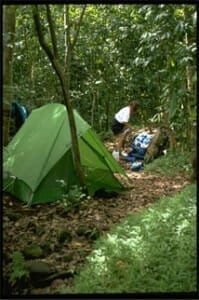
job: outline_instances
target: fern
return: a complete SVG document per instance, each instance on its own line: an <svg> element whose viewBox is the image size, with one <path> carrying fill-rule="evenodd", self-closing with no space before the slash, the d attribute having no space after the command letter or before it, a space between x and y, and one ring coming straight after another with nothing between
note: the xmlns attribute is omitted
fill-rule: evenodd
<svg viewBox="0 0 199 300"><path fill-rule="evenodd" d="M12 283L17 280L19 280L23 278L26 279L28 279L30 274L29 275L29 271L25 263L25 260L21 252L19 251L14 251L12 254L12 259L11 268L12 272L10 276L9 281Z"/></svg>

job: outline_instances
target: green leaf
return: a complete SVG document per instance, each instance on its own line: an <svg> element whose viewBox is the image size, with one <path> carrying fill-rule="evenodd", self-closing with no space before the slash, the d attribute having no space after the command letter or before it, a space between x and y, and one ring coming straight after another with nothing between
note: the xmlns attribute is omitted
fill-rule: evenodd
<svg viewBox="0 0 199 300"><path fill-rule="evenodd" d="M176 94L173 94L173 95L170 102L169 111L169 120L170 120L175 116L177 108L177 98Z"/></svg>
<svg viewBox="0 0 199 300"><path fill-rule="evenodd" d="M12 254L12 261L11 266L12 272L9 279L10 282L14 282L16 280L20 280L22 278L29 278L29 271L26 265L25 266L25 261L23 256L21 252L19 251L14 251Z"/></svg>

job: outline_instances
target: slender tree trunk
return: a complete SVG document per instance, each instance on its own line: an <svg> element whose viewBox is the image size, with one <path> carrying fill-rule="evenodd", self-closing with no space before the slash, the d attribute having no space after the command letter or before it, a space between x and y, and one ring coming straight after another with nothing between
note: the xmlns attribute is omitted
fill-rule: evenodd
<svg viewBox="0 0 199 300"><path fill-rule="evenodd" d="M109 103L109 99L105 101L107 102L105 103L106 107L106 127L105 128L107 132L109 129L109 125L110 127L109 122L109 110L110 104Z"/></svg>
<svg viewBox="0 0 199 300"><path fill-rule="evenodd" d="M183 102L186 119L187 122L185 130L186 134L186 139L185 148L188 148L186 149L191 150L191 146L193 137L192 134L193 130L193 126L192 122L190 122L191 111L192 111L190 104L191 104L190 97L192 90L192 82L191 77L192 74L191 69L189 64L187 64L185 68L186 79L185 83L185 87L188 93L184 96L184 100ZM190 43L189 39L190 37L188 33L189 32L185 32L184 41L185 44L187 49ZM189 17L189 12L186 8L184 11L185 15L185 19Z"/></svg>
<svg viewBox="0 0 199 300"><path fill-rule="evenodd" d="M67 63L67 28L68 24L67 23L67 19L68 7L65 3L64 6L64 13L63 11L64 19L64 56L65 66Z"/></svg>
<svg viewBox="0 0 199 300"><path fill-rule="evenodd" d="M12 5L3 6L3 145L7 145L9 138L10 116L10 112L13 95L13 68L12 70L13 62L13 56L15 36L15 18L16 6Z"/></svg>
<svg viewBox="0 0 199 300"><path fill-rule="evenodd" d="M25 46L25 50L27 54L28 68L28 77L29 87L31 91L34 87L34 67L32 55L31 51L29 50L28 43L28 37L26 33L26 32L24 33L25 39L24 38Z"/></svg>
<svg viewBox="0 0 199 300"><path fill-rule="evenodd" d="M72 105L70 99L70 86L71 68L72 52L76 42L78 33L77 31L72 44L70 41L70 36L69 27L66 29L68 30L67 35L68 33L67 39L68 39L66 63L67 63L66 68L66 75L59 59L57 48L56 37L54 27L52 20L49 6L46 6L47 16L51 37L52 44L52 48L48 45L44 38L44 36L41 28L40 19L39 13L37 5L33 9L33 15L38 36L40 44L43 49L46 53L49 58L56 73L60 81L61 86L65 105L68 112L69 121L71 133L72 147L73 162L76 174L79 179L80 184L85 187L85 180L83 172L81 165L79 149L76 128ZM83 18L83 13L81 13L79 25L80 27L82 16Z"/></svg>
<svg viewBox="0 0 199 300"><path fill-rule="evenodd" d="M70 29L71 23L69 11L69 5L67 5L64 10L65 22L66 33L65 38L65 74L63 73L61 77L59 77L60 81L62 85L62 92L63 90L65 104L67 108L70 126L72 141L72 146L73 162L75 167L76 173L79 178L80 182L84 187L85 185L85 179L83 173L83 171L81 165L79 148L76 130L76 126L73 113L73 109L72 107L70 94L71 72L71 66L73 50L75 46L78 36L82 20L86 7L85 5L84 7L81 14L79 18L79 22L77 28L73 37L73 43L71 40L71 34Z"/></svg>
<svg viewBox="0 0 199 300"><path fill-rule="evenodd" d="M93 90L92 95L93 96L92 99L92 104L91 119L91 126L94 127L94 120L96 105L96 92L97 91Z"/></svg>

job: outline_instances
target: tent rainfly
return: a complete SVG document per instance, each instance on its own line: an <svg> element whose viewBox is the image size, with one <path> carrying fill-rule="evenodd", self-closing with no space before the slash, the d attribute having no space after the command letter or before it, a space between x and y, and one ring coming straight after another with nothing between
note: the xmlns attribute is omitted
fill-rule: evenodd
<svg viewBox="0 0 199 300"><path fill-rule="evenodd" d="M71 187L80 184L74 170L72 155L71 138L68 116L65 105L54 103L45 105L37 109L33 110L29 117L5 149L3 156L3 190L10 193L29 205L36 204L49 203L61 199L63 192L63 188L59 182L63 180L66 184L66 188L68 192ZM75 109L74 114L77 131L81 162L89 194L94 195L97 191L102 190L106 192L119 192L125 188L119 180L117 175L126 175L122 169L105 147L99 139L97 135L91 128L86 121L83 120Z"/></svg>

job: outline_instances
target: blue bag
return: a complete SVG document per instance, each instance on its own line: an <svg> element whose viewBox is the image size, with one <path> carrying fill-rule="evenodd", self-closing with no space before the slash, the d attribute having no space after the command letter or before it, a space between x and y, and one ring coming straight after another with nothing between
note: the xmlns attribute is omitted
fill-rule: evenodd
<svg viewBox="0 0 199 300"><path fill-rule="evenodd" d="M143 162L133 162L133 163L130 168L132 171L138 171L142 169L143 167Z"/></svg>

